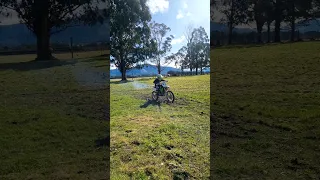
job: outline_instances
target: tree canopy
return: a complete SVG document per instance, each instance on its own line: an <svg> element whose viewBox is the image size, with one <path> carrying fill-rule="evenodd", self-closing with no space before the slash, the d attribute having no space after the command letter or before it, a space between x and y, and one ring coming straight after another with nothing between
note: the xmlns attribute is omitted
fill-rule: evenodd
<svg viewBox="0 0 320 180"><path fill-rule="evenodd" d="M37 38L37 59L41 60L45 60L52 59L51 52L49 48L50 44L50 35L61 32L69 27L78 25L82 24L91 25L100 22L102 23L109 15L107 8L109 7L109 3L105 0L0 0L0 6L4 9L11 10L17 13L20 22L26 25L30 31L34 33Z"/></svg>
<svg viewBox="0 0 320 180"><path fill-rule="evenodd" d="M111 49L110 53L112 57L112 61L122 74L122 80L126 80L126 71L132 67L139 62L147 60L155 54L153 53L156 44L151 38L151 32L148 24L151 20L151 15L148 7L145 0L111 0L110 13L110 37Z"/></svg>

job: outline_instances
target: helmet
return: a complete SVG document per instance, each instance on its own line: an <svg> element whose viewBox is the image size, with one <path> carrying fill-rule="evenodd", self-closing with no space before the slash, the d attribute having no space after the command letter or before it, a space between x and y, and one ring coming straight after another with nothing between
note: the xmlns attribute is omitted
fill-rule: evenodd
<svg viewBox="0 0 320 180"><path fill-rule="evenodd" d="M161 80L163 79L163 76L160 74L158 74L157 77L160 81Z"/></svg>

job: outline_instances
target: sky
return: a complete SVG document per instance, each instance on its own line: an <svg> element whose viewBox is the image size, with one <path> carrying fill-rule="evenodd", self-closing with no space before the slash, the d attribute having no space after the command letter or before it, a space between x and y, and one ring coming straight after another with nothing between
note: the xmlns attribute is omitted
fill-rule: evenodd
<svg viewBox="0 0 320 180"><path fill-rule="evenodd" d="M179 49L187 43L185 37L186 30L187 26L192 25L193 28L197 28L201 26L205 29L210 38L210 0L196 0L198 1L190 0L148 0L147 5L149 6L150 12L152 16L152 21L159 23L163 23L172 29L167 35L172 35L175 37L172 41L172 48L168 55L172 53L176 53ZM175 67L174 63L166 64L168 66ZM113 69L115 68L111 67Z"/></svg>
<svg viewBox="0 0 320 180"><path fill-rule="evenodd" d="M8 12L13 13L8 17L6 17L0 14L0 26L3 25L7 25L20 23L18 16L17 18L17 13L14 12L14 11L10 11Z"/></svg>
<svg viewBox="0 0 320 180"><path fill-rule="evenodd" d="M210 0L196 0L198 1L192 0L149 0L148 3L149 8L152 15L152 21L159 23L163 23L167 25L172 30L167 34L175 36L172 42L172 50L167 54L176 53L182 46L186 45L186 41L185 36L187 26L192 25L193 28L197 28L201 26L205 29L210 38ZM174 62L168 65L174 67Z"/></svg>

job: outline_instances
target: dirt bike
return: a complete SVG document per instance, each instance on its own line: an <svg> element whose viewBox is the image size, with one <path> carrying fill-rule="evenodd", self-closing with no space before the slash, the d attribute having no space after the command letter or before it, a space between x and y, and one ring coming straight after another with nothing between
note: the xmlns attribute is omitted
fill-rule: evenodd
<svg viewBox="0 0 320 180"><path fill-rule="evenodd" d="M155 87L152 93L152 99L156 101L158 100L159 96L165 96L168 101L168 102L173 103L175 99L173 92L170 90L170 86L168 86L166 82L169 82L167 81L161 81L157 90Z"/></svg>

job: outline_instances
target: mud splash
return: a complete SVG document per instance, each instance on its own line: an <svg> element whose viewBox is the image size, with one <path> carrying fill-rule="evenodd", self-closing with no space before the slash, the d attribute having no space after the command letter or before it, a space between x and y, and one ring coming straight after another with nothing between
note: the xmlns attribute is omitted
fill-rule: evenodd
<svg viewBox="0 0 320 180"><path fill-rule="evenodd" d="M135 90L136 89L144 89L152 87L151 86L147 84L134 81L134 82L131 83Z"/></svg>

